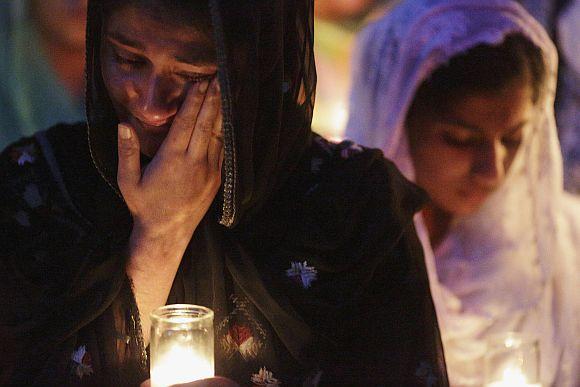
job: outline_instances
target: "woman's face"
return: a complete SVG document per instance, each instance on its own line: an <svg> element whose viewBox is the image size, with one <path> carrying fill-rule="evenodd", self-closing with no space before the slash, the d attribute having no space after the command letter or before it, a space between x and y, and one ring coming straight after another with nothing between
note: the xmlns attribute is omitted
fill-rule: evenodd
<svg viewBox="0 0 580 387"><path fill-rule="evenodd" d="M431 197L436 207L454 216L470 214L478 209L492 192L499 187L505 178L525 134L533 111L532 90L526 78L512 81L502 91L468 95L462 99L458 98L444 113L417 113L408 116L407 123L411 155L413 159L416 175L417 184L425 189Z"/></svg>
<svg viewBox="0 0 580 387"><path fill-rule="evenodd" d="M172 25L154 19L146 12L136 7L127 6L113 13L108 19L103 31L101 50L102 76L120 122L127 122L135 128L140 141L142 153L152 157L162 143L189 88L196 82L211 78L217 71L213 42L208 38L191 27L180 25Z"/></svg>

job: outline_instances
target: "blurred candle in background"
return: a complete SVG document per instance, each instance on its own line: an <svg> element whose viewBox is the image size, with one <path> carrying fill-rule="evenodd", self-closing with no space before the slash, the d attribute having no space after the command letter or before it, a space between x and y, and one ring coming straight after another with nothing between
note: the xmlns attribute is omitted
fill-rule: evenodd
<svg viewBox="0 0 580 387"><path fill-rule="evenodd" d="M489 341L484 363L485 371L485 386L490 387L541 387L539 379L539 345L537 340L514 332L510 332L505 334L492 337Z"/></svg>

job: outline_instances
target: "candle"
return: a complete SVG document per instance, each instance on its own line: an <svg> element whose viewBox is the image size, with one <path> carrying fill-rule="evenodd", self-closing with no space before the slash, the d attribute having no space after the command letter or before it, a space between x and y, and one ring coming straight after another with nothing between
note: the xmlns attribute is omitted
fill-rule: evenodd
<svg viewBox="0 0 580 387"><path fill-rule="evenodd" d="M488 344L484 362L485 380L484 386L488 387L541 387L539 373L539 342L534 338L525 336L524 334L512 332L492 336L488 340Z"/></svg>
<svg viewBox="0 0 580 387"><path fill-rule="evenodd" d="M541 384L535 383L528 383L527 379L520 369L516 368L506 368L503 373L503 377L502 380L494 382L487 384L487 387L541 387Z"/></svg>
<svg viewBox="0 0 580 387"><path fill-rule="evenodd" d="M159 356L155 364L151 368L151 379L153 383L152 387L170 386L170 385L189 382L214 376L214 365L198 353L189 348L176 345L163 355Z"/></svg>
<svg viewBox="0 0 580 387"><path fill-rule="evenodd" d="M152 323L151 332L151 387L163 387L181 383L185 383L214 376L213 329L213 313L209 308L193 305L180 304L165 306L154 311L151 316Z"/></svg>

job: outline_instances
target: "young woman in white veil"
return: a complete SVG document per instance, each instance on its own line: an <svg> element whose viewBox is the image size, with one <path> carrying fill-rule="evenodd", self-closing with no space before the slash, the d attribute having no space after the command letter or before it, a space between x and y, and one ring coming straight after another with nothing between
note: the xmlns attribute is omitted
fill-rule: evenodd
<svg viewBox="0 0 580 387"><path fill-rule="evenodd" d="M520 5L506 0L421 0L404 2L365 30L358 41L353 73L350 114L346 135L363 145L379 147L406 175L429 193L433 200L415 220L425 252L431 288L441 329L450 382L458 386L481 385L483 381L483 361L488 339L494 335L515 331L534 336L540 343L541 382L545 386L578 386L580 363L580 301L578 294L580 227L580 204L563 192L562 163L553 110L556 82L557 52L545 31Z"/></svg>

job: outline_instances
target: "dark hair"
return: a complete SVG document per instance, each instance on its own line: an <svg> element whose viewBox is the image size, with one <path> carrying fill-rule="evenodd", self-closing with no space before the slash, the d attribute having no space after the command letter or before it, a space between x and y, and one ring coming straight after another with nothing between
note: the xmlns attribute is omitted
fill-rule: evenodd
<svg viewBox="0 0 580 387"><path fill-rule="evenodd" d="M192 27L208 37L211 37L212 25L208 2L207 0L103 0L103 11L105 21L114 12L118 11L126 7L134 7L138 8L155 19L168 24L188 26Z"/></svg>
<svg viewBox="0 0 580 387"><path fill-rule="evenodd" d="M469 94L486 93L498 91L514 80L521 78L530 80L533 91L533 103L537 102L544 79L545 66L541 50L527 38L520 34L509 34L500 45L494 46L482 44L452 58L448 63L441 66L425 80L416 93L411 111L422 110L426 108L431 112L437 113L446 110L449 104Z"/></svg>

